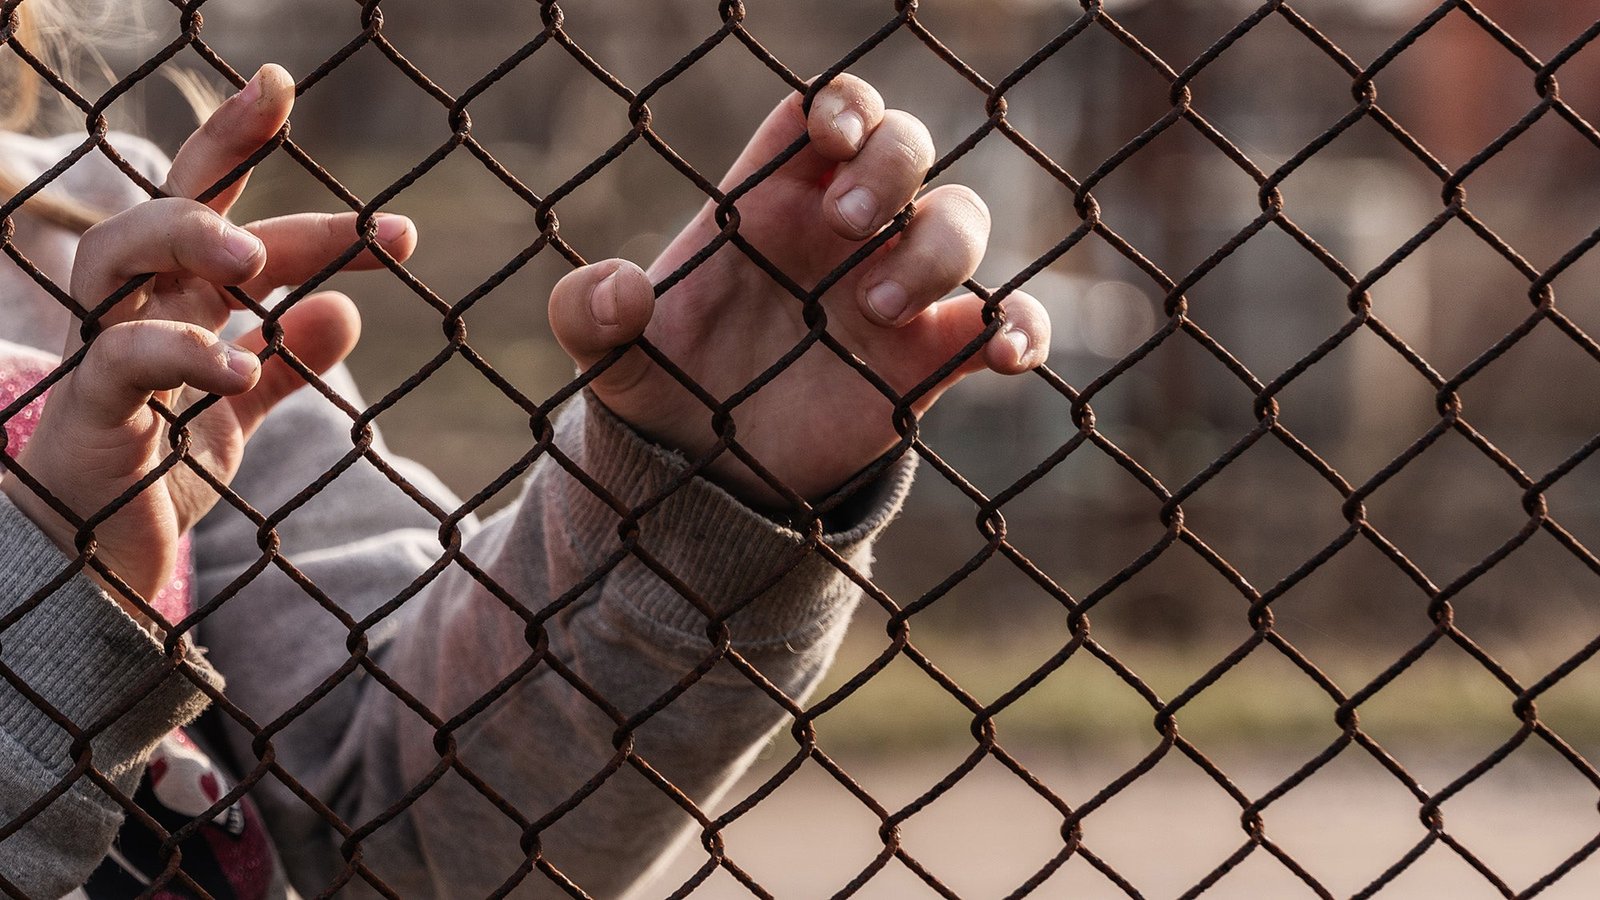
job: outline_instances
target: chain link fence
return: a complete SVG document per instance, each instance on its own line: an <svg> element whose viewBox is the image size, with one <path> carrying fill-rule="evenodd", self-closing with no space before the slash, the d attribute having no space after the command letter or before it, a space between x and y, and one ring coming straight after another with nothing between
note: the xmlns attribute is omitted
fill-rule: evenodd
<svg viewBox="0 0 1600 900"><path fill-rule="evenodd" d="M626 769L640 774L682 810L700 840L693 872L660 893L691 896L715 877L753 896L774 896L722 837L804 767L819 768L877 822L880 846L835 895L869 892L890 866L905 870L936 896L958 896L933 862L902 842L902 829L983 765L996 763L1053 811L1058 848L1006 895L1060 895L1053 879L1069 862L1093 868L1095 891L1146 897L1139 875L1096 851L1096 815L1171 757L1186 758L1237 807L1235 847L1181 894L1204 895L1245 863L1267 860L1312 896L1335 897L1329 875L1274 838L1273 809L1339 759L1370 757L1405 794L1423 826L1416 842L1394 848L1354 897L1380 895L1427 854L1448 852L1473 870L1476 883L1507 898L1593 882L1580 868L1600 846L1600 828L1535 879L1512 880L1450 827L1450 802L1528 744L1544 744L1600 799L1600 775L1582 744L1541 717L1541 700L1600 652L1600 637L1587 633L1554 664L1518 674L1457 618L1458 598L1533 540L1548 538L1584 571L1580 591L1591 595L1600 560L1575 528L1546 501L1600 449L1594 436L1529 465L1473 423L1473 383L1529 341L1557 338L1587 366L1600 361L1600 348L1565 301L1593 305L1592 288L1561 277L1582 264L1600 231L1560 244L1504 235L1468 201L1468 185L1533 130L1558 128L1574 155L1600 148L1600 132L1562 89L1564 71L1600 33L1600 22L1584 23L1551 51L1537 53L1477 3L1449 0L1416 18L1359 60L1317 22L1322 5L1271 0L1247 11L1196 55L1149 40L1150 10L1098 0L1051 8L1053 35L1004 70L979 71L933 23L938 4L901 0L870 5L882 22L813 80L771 51L745 2L704 2L686 20L706 23L700 43L652 79L630 82L608 70L569 28L563 4L542 1L533 37L462 90L449 91L390 38L383 1L369 0L342 12L350 40L297 82L308 98L356 54L377 55L419 91L404 118L446 122L449 137L394 181L372 192L351 189L287 130L210 193L264 161L290 161L322 187L324 199L359 213L364 239L276 308L236 290L235 299L264 323L269 347L350 420L353 445L335 469L306 473L304 487L278 509L256 509L191 458L186 426L210 404L158 411L171 424L172 452L131 492L87 519L44 497L79 527L79 556L0 620L0 636L84 570L121 584L95 553L94 528L169 470L189 466L260 533L261 564L289 575L348 632L349 662L273 721L257 721L186 662L183 639L250 582L242 577L180 622L167 622L132 590L126 596L166 629L167 666L148 683L182 672L229 723L250 733L256 756L209 812L176 829L157 823L95 765L90 742L130 709L112 710L95 722L74 722L7 666L0 675L71 738L72 765L57 785L0 828L4 842L83 780L97 785L160 842L168 867L143 895L208 895L181 867L180 843L264 780L284 784L341 836L342 872L322 896L356 885L395 895L363 858L363 841L404 814L444 776L465 778L521 835L526 861L497 894L548 888L590 896L541 851L540 835ZM551 440L554 412L620 357L620 351L544 397L524 392L467 333L474 310L532 259L587 262L558 219L564 202L628 152L649 151L717 207L722 236L656 287L663 294L725 243L750 251L738 233L738 202L803 147L803 139L727 192L674 148L650 104L711 53L735 51L758 63L774 84L807 94L872 60L886 42L910 40L966 85L941 101L981 116L981 124L942 143L930 182L979 149L1008 144L1062 191L1061 231L1029 236L1046 247L974 292L986 300L986 330L911 392L897 392L829 331L821 293L907 225L905 215L815 287L802 286L756 253L750 257L805 308L811 333L732 397L714 397L646 341L637 345L707 407L721 440L660 495L635 508L611 494ZM804 539L790 566L821 558L858 585L885 625L858 668L836 675L824 694L800 703L776 688L730 639L727 619L639 542L639 520L723 452L766 474L733 429L733 409L808 352L833 354L891 401L901 446L857 478L867 485L908 455L919 459L921 490L944 490L941 527L974 528L979 549L911 593L883 589L820 539L828 507L797 502L793 525ZM476 703L454 713L429 708L368 655L368 634L446 567L488 578L461 550L459 526L543 459L564 468L618 514L618 539L604 566L558 598L520 598L486 584L527 627L528 660ZM973 479L926 435L911 406L975 355L1003 324L998 303L1024 286L1074 290L1070 281L1038 281L1076 250L1157 300L1147 331L1100 363L1069 375L1045 366L1029 376L1046 399L1025 410L1060 424L1061 438L1019 472ZM350 466L372 463L440 525L440 562L372 615L353 617L279 552L273 531ZM649 568L707 615L703 660L668 691L638 709L617 707L544 637L544 625L629 557ZM433 728L439 764L376 819L347 822L276 759L272 741L346 678L371 677ZM283 313L366 248L385 258L391 290L432 311L447 343L374 404L358 409L281 346ZM519 809L462 760L453 735L537 669L567 681L613 725L614 757L583 789L555 809ZM530 210L539 234L496 273L452 301L374 245L375 212L403 206L406 192L447 160L470 160ZM529 422L519 458L457 509L440 509L374 446L373 423L449 364L466 364ZM705 808L634 750L633 735L720 665L731 667L791 719L768 752L783 765L720 809ZM552 55L567 58L625 109L631 129L555 187L538 191L474 131L474 102L521 67ZM971 733L961 761L907 802L883 802L828 751L828 716L899 664L957 705ZM1069 794L1029 766L1006 738L1005 714L1067 666L1094 665L1136 695L1145 740L1137 760L1093 791ZM1467 26L1505 53L1519 79L1520 115L1452 164L1385 104L1379 85L1438 28ZM81 144L1 208L7 256L78 315L86 335L140 280L89 308L78 306L12 243L23 204L87 154L104 154L154 198L160 191L111 145L108 115L123 97L173 61L197 64L242 87L201 12L225 0L173 0L162 48L98 94L59 74L17 33L18 0L6 0L5 45L88 122ZM1315 717L1337 732L1267 788L1244 785L1182 728L1188 710L1229 687L1229 674L1265 656L1286 664L1314 684ZM912 624L998 566L1052 600L1065 632L1053 653L999 691L970 691L912 637ZM1503 733L1467 766L1430 785L1363 724L1362 712L1415 666L1451 646L1492 679ZM1190 554L1226 584L1232 607L1209 612L1245 629L1174 690L1159 690L1092 629L1160 560ZM1440 443L1458 439L1490 465L1483 475L1514 495L1516 526L1503 534L1487 515L1466 524L1487 550L1445 579L1369 515L1369 503ZM1294 203L1293 181L1354 130L1370 129L1437 191L1437 205L1379 253L1318 237L1319 210ZM1054 146L1051 121L1016 122L1007 101L1050 65L1092 42L1163 86L1165 103L1099 156L1069 164ZM1267 235L1287 239L1298 262L1339 284L1320 339L1263 368L1230 347L1277 312L1256 306L1242 328L1211 328L1195 297ZM1261 153L1208 113L1207 79L1266 28L1292 34L1303 55L1294 69L1253 72L1257 80L1295 80L1331 65L1349 92L1340 114L1317 123L1290 153ZM1311 591L1320 571L1365 547L1366 569L1401 574L1407 594L1388 594L1398 620L1422 627L1374 671L1339 678L1279 625L1279 609ZM1232 413L1250 416L1205 462L1178 476L1118 434L1129 416L1097 417L1097 405L1137 378L1183 391L1173 352L1208 358L1225 369ZM1434 353L1395 321L1411 314L1373 301L1448 230L1472 237L1451 252L1501 261L1517 275L1523 296L1498 298L1495 336ZM1362 342L1368 370L1425 380L1433 406L1416 432L1358 435L1357 445L1390 447L1378 466L1342 465L1318 448L1320 423L1291 427L1295 390ZM1058 573L1077 564L1073 551L1007 516L1056 472L1088 456L1134 480L1123 516L1157 532L1132 550L1082 537L1102 578L1072 588ZM1295 540L1241 549L1223 525L1219 542L1185 512L1230 489L1229 473L1259 445L1278 445L1316 486L1274 498L1278 516L1337 512L1339 528L1302 555ZM1120 216L1111 183L1131 175L1168 186L1151 203L1196 206L1213 231L1229 217L1204 212L1220 190L1252 205L1250 216L1180 265L1141 219L1149 203ZM1175 135L1222 155L1228 174L1186 173L1212 185L1170 184L1147 162ZM87 346L0 413L0 424L12 421L83 360ZM1341 398L1353 407L1380 407L1386 386L1349 381ZM1162 608L1145 605L1135 626L1161 631ZM44 491L6 451L7 476ZM1250 577L1263 555L1278 566L1271 578ZM792 865L808 866L805 847L793 847ZM1289 116L1292 111L1262 107L1250 116Z"/></svg>

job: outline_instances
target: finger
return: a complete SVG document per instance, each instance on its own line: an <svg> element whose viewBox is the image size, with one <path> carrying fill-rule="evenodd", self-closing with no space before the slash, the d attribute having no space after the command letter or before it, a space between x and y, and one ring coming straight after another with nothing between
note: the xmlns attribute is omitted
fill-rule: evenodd
<svg viewBox="0 0 1600 900"><path fill-rule="evenodd" d="M608 260L578 269L561 279L552 291L549 306L549 317L555 337L580 370L588 369L617 347L626 344L642 335L650 321L655 305L654 289L643 271L625 260ZM636 382L650 368L650 359L636 351L623 356L590 384L601 395L621 392Z"/></svg>
<svg viewBox="0 0 1600 900"><path fill-rule="evenodd" d="M78 410L80 420L93 427L115 429L145 411L145 405L154 393L189 386L208 393L231 395L246 391L257 381L261 368L255 355L220 338L205 328L193 324L161 320L144 320L113 325L99 335L66 385L67 401Z"/></svg>
<svg viewBox="0 0 1600 900"><path fill-rule="evenodd" d="M854 156L867 135L879 126L884 115L882 98L872 86L854 76L841 74L816 94L808 119L802 93L791 94L773 109L756 131L724 178L721 186L725 191L742 182L760 167L765 166L802 136L809 133L812 143L782 168L782 176L813 184L830 175L838 162ZM853 117L859 117L860 127L858 132Z"/></svg>
<svg viewBox="0 0 1600 900"><path fill-rule="evenodd" d="M250 223L242 227L258 237L267 246L267 259L260 273L242 286L247 293L259 297L280 286L299 284L310 279L347 251L360 239L355 212L341 214L307 213L283 216ZM402 262L415 250L417 239L416 227L408 217L379 213L375 218L375 243L391 256ZM349 270L377 269L384 264L369 250L363 250L346 265Z"/></svg>
<svg viewBox="0 0 1600 900"><path fill-rule="evenodd" d="M285 312L279 321L283 329L283 345L304 365L319 375L345 359L359 338L361 323L356 306L346 295L336 292L322 292L307 296ZM251 435L263 419L281 400L307 384L303 376L280 356L274 355L263 364L259 382L248 392L233 397L230 401L245 437ZM268 344L258 328L240 340L238 345L255 358Z"/></svg>
<svg viewBox="0 0 1600 900"><path fill-rule="evenodd" d="M981 355L988 370L1007 375L1019 374L1044 364L1049 354L1051 338L1051 322L1045 308L1032 295L1013 293L1002 301L1000 306L1006 315L1006 323L986 344Z"/></svg>
<svg viewBox="0 0 1600 900"><path fill-rule="evenodd" d="M1002 374L1018 374L1043 364L1048 356L1051 337L1051 324L1048 314L1036 298L1021 292L1014 292L1000 302L1006 323L976 353L963 363L942 387L946 387L968 374L986 369ZM924 356L934 368L954 357L984 330L983 301L974 295L966 294L933 304L923 314L904 326L901 332L914 352ZM929 404L938 396L936 392L924 399Z"/></svg>
<svg viewBox="0 0 1600 900"><path fill-rule="evenodd" d="M71 294L91 306L99 303L130 280L143 274L185 272L216 285L241 285L262 271L267 251L261 240L196 201L178 198L162 198L137 205L90 228L80 240L71 281Z"/></svg>
<svg viewBox="0 0 1600 900"><path fill-rule="evenodd" d="M824 214L836 234L853 240L863 240L879 230L915 196L935 158L933 143L926 127L914 116L900 110L888 110L878 128L868 135L860 152L847 162L841 163L823 198Z"/></svg>
<svg viewBox="0 0 1600 900"><path fill-rule="evenodd" d="M896 325L910 320L973 275L984 256L992 222L986 205L973 190L956 184L938 187L916 201L917 213L898 240L863 276L857 290L862 313L877 324Z"/></svg>
<svg viewBox="0 0 1600 900"><path fill-rule="evenodd" d="M231 299L210 282L187 274L163 274L152 282L151 301L141 306L124 304L113 310L101 323L106 324L137 319L160 319L185 322L219 332L225 327L231 314Z"/></svg>
<svg viewBox="0 0 1600 900"><path fill-rule="evenodd" d="M287 120L295 99L295 82L286 70L276 65L269 64L262 67L244 88L224 102L183 144L173 162L162 190L173 197L198 198L273 139ZM243 190L247 177L241 177L206 202L209 207L225 214Z"/></svg>
<svg viewBox="0 0 1600 900"><path fill-rule="evenodd" d="M870 84L852 75L840 74L815 94L806 124L813 148L826 159L837 162L851 159L861 150L866 137L879 127L885 114L883 98ZM788 101L799 107L802 97L797 94Z"/></svg>

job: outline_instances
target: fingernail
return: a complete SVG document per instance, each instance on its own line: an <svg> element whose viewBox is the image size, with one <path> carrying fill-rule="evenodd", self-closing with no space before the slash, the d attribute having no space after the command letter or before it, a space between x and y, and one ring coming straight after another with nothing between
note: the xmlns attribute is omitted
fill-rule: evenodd
<svg viewBox="0 0 1600 900"><path fill-rule="evenodd" d="M877 210L877 202L871 193L863 187L856 187L841 196L837 202L837 210L842 219L858 232L865 233L871 229L875 221Z"/></svg>
<svg viewBox="0 0 1600 900"><path fill-rule="evenodd" d="M619 308L617 274L615 271L596 285L591 295L590 306L591 315L598 324L609 327L617 324L619 320Z"/></svg>
<svg viewBox="0 0 1600 900"><path fill-rule="evenodd" d="M902 286L892 281L884 281L870 288L866 294L867 303L874 313L886 322L894 323L908 306L908 294Z"/></svg>
<svg viewBox="0 0 1600 900"><path fill-rule="evenodd" d="M229 369L242 376L250 377L260 368L260 360L255 354L229 343L223 343L223 347L226 363Z"/></svg>
<svg viewBox="0 0 1600 900"><path fill-rule="evenodd" d="M381 214L376 217L376 238L381 243L392 243L402 238L410 228L410 222L406 217L398 215Z"/></svg>
<svg viewBox="0 0 1600 900"><path fill-rule="evenodd" d="M1023 331L1007 325L1001 336L1014 351L1017 366L1023 365L1029 349L1029 342L1028 337Z"/></svg>
<svg viewBox="0 0 1600 900"><path fill-rule="evenodd" d="M240 263L246 265L253 263L258 256L264 252L265 248L261 241L245 229L229 225L226 230L224 244L226 251Z"/></svg>
<svg viewBox="0 0 1600 900"><path fill-rule="evenodd" d="M847 110L837 115L833 120L833 126L840 135L845 138L851 148L860 151L864 134L864 120L853 110Z"/></svg>
<svg viewBox="0 0 1600 900"><path fill-rule="evenodd" d="M261 84L263 65L252 77L238 95L241 101L247 104L255 103L261 97Z"/></svg>

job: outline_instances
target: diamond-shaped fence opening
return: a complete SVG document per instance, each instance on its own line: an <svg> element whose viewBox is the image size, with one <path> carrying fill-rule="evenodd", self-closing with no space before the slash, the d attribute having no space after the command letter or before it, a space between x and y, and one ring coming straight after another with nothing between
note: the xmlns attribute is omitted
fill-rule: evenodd
<svg viewBox="0 0 1600 900"><path fill-rule="evenodd" d="M1582 3L1080 0L591 3L154 0L87 10L45 0L0 0L8 132L0 135L0 464L0 892L17 897L442 896L1590 896L1600 844L1595 587L1592 382L1600 359L1590 249L1600 241L1597 10ZM990 207L991 247L957 274L926 236L960 221L928 199L862 240L843 240L817 211L835 180L858 177L771 105L798 90L810 112L852 76L933 134L925 188L967 183ZM171 265L118 247L166 240L149 222L170 191L225 211L243 176L238 222L318 208L346 214L320 252L267 242L279 282L207 287L199 239L166 241ZM292 127L227 148L194 186L163 172L213 83L237 90L263 62L282 62L295 76ZM656 256L654 324L594 350L544 314L557 279L598 259ZM153 319L243 340L284 399L238 453L251 405L154 375ZM877 268L917 253L947 299L898 331L858 310ZM344 369L313 339L350 326L333 289L361 298L366 330ZM1001 362L1017 325L1050 360L1010 379L972 372ZM384 224L406 212L421 232L414 257ZM903 146L882 150L890 170L916 175Z"/></svg>

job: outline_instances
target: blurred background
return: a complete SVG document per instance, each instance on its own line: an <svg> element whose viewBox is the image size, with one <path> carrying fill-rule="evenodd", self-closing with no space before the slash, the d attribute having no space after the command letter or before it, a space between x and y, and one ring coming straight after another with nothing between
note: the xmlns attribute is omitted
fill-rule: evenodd
<svg viewBox="0 0 1600 900"><path fill-rule="evenodd" d="M1183 499L1183 525L1238 573L1233 581L1187 543L1174 543L1108 593L1102 589L1165 538L1161 499L1100 446L1083 444L1002 507L1009 544L1039 569L1033 577L999 554L948 590L942 582L987 546L974 501L926 465L903 515L879 545L874 579L899 605L930 601L911 621L914 646L982 706L1039 671L1049 674L994 717L999 743L1063 801L1080 805L1162 745L1151 703L1088 649L1057 662L1072 636L1063 597L1092 598L1092 638L1166 703L1252 637L1249 594L1269 592L1348 530L1341 492L1281 441L1268 434ZM1517 478L1453 430L1365 497L1366 520L1416 568L1410 574L1361 536L1274 599L1275 632L1349 696L1435 632L1422 580L1450 591L1456 626L1526 688L1600 636L1596 565L1541 530L1479 577L1462 578L1529 524ZM1021 286L1044 301L1056 322L1050 369L1090 399L1097 433L1175 493L1256 428L1253 391L1200 342L1180 332L1124 370L1119 363L1167 325L1166 287L1097 234L1055 253L1080 222L1070 189L1001 135L990 133L941 178L974 186L994 211L995 235L977 281L997 287L1048 254L1052 261ZM1529 276L1458 219L1371 284L1372 312L1419 360L1363 327L1277 393L1281 424L1352 486L1363 486L1441 420L1434 386L1419 365L1449 381L1530 315ZM1104 175L1093 190L1105 224L1174 281L1184 278L1261 214L1257 183L1196 128L1181 120ZM1187 316L1263 384L1272 382L1351 321L1350 287L1285 231L1269 224L1187 290ZM1533 70L1463 10L1454 10L1378 72L1376 102L1443 166L1455 171L1539 104ZM1282 181L1285 214L1360 280L1442 212L1441 178L1371 118L1361 119ZM1282 15L1272 14L1192 79L1192 107L1264 172L1274 172L1355 107L1350 76ZM1079 181L1172 110L1169 80L1108 27L1090 26L1006 93L1008 122ZM1253 800L1340 738L1329 693L1278 649L1264 644L1177 711L1178 730ZM817 722L820 747L891 813L912 802L973 753L973 711L902 656ZM447 110L368 45L304 94L293 118L293 138L357 197L376 196L450 138ZM1577 340L1545 321L1460 387L1462 420L1536 482L1600 432L1600 364ZM1084 821L1084 842L1148 896L1177 895L1245 843L1238 801L1175 749ZM629 132L627 104L552 43L471 102L474 136L534 192L549 194ZM1430 792L1443 788L1518 732L1513 691L1448 639L1359 706L1361 728ZM1336 895L1358 891L1426 835L1412 790L1355 746L1265 809L1266 833ZM1519 891L1600 833L1592 780L1536 737L1442 807L1449 831ZM1059 812L992 757L901 827L904 849L960 896L999 896L1021 884L1062 849ZM1549 268L1600 226L1600 149L1552 111L1465 180L1467 208L1536 272ZM729 855L778 896L825 896L842 887L882 849L879 817L812 761L725 834ZM447 304L464 298L539 236L532 209L460 149L386 205L417 220L423 244L408 268ZM924 442L988 497L1004 492L1077 434L1069 400L1041 378L975 377L953 392L923 423ZM525 415L457 359L378 418L392 449L428 464L462 497L478 493L530 444ZM590 261L618 255L647 264L705 198L641 142L557 204L561 235ZM650 99L656 133L714 181L787 86L731 39ZM383 34L442 89L458 95L543 28L533 2L384 0ZM210 0L203 37L242 73L273 60L303 77L361 33L360 6L331 0ZM564 6L566 32L620 81L639 90L721 26L712 0L598 1ZM531 399L547 398L572 375L545 322L544 297L569 264L543 251L467 312L468 341ZM1078 4L1049 0L928 0L916 20L993 84L1082 15ZM389 274L340 277L366 309L366 337L350 363L369 401L390 393L445 345L439 314ZM925 122L946 151L985 123L985 96L903 28L850 69ZM802 77L826 69L895 15L890 2L749 0L748 32ZM1244 0L1106 2L1114 21L1178 72L1257 8ZM1304 0L1293 8L1365 68L1436 6L1428 0ZM1546 62L1600 17L1597 3L1483 0L1475 7ZM1600 752L1600 666L1587 663L1539 698L1539 718L1581 754ZM176 87L152 78L114 106L117 122L174 152L193 122ZM280 153L257 173L239 218L339 205L324 186ZM1576 543L1600 546L1600 463L1580 462L1543 493L1549 515ZM1396 897L1500 897L1499 890L1438 844L1391 886ZM144 0L108 28L127 31L103 64L119 77L178 33L171 4ZM1553 279L1556 306L1581 330L1600 325L1599 259L1589 253ZM1216 896L1311 896L1283 865L1259 849L1215 887ZM866 603L824 691L844 684L888 647L884 610ZM1600 47L1579 51L1557 71L1562 101L1592 122L1600 115ZM1078 856L1039 889L1043 896L1123 895ZM933 896L909 868L892 861L863 896ZM781 733L728 803L744 798L795 754L795 741ZM1600 864L1580 866L1545 896L1593 897ZM662 877L665 895L707 859L696 847ZM696 896L748 896L721 871ZM188 50L167 67L206 71Z"/></svg>

